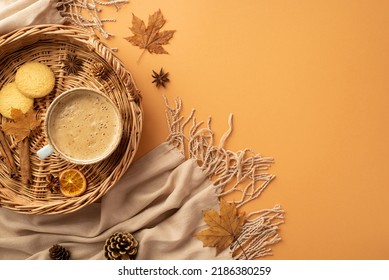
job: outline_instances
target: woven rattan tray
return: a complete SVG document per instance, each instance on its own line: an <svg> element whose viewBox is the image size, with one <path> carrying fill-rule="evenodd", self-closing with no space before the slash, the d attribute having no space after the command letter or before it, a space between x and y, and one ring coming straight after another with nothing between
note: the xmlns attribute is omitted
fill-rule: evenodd
<svg viewBox="0 0 389 280"><path fill-rule="evenodd" d="M42 121L42 127L30 137L31 166L33 182L28 188L22 185L19 177L11 178L7 167L4 162L0 160L0 206L17 212L29 214L62 214L75 211L97 200L109 191L122 176L129 166L138 147L142 126L143 117L139 94L131 75L112 51L95 36L85 31L71 26L57 25L38 25L20 29L0 37L0 87L14 80L16 70L24 63L30 61L39 61L49 66L54 72L56 79L54 91L44 98L35 99L34 107ZM69 163L54 154L44 160L40 160L36 155L36 151L48 143L43 127L46 110L53 99L64 91L76 87L86 87L98 89L110 97L120 110L123 120L123 135L120 145L109 158L98 163L90 165L78 166ZM56 176L66 168L77 168L85 174L88 184L88 189L84 194L78 197L68 198L59 193L52 193L47 184L47 178L49 174ZM67 73L64 69L64 62L69 54L74 54L83 61L82 67L76 75ZM96 61L105 65L106 75L103 79L94 77L91 73L91 67ZM17 167L20 168L18 150L12 136L7 136L7 140L10 144ZM1 116L1 124L10 121Z"/></svg>

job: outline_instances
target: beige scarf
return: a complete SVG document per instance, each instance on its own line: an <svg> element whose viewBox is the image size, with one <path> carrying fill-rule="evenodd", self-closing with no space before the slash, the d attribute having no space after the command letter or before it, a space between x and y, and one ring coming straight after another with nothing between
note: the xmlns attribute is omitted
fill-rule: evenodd
<svg viewBox="0 0 389 280"><path fill-rule="evenodd" d="M273 160L255 153L248 149L237 152L233 152L224 148L224 144L232 129L232 116L229 120L230 128L216 146L213 140L213 133L210 127L210 120L206 123L195 121L194 112L186 118L181 116L182 102L178 99L173 107L166 102L166 114L170 132L166 141L140 159L133 163L125 175L119 182L100 202L85 207L75 213L51 216L34 216L24 215L0 208L0 259L49 259L48 250L53 244L61 244L70 250L72 259L104 259L104 242L112 234L119 231L127 231L133 233L139 243L138 259L254 259L271 254L271 245L280 241L279 226L283 221L283 210L277 205L272 209L260 209L248 215L242 231L230 248L216 257L214 248L204 248L202 242L193 236L206 226L203 221L202 210L218 209L220 197L234 192L236 206L240 208L247 203L258 198L274 177L266 172ZM62 20L53 5L57 1L42 0L30 1L31 5L21 5L28 0L0 2L4 9L0 16L0 31L31 24L38 23L42 20L55 23ZM52 18L46 17L30 19L22 23L3 15L13 16L12 12L25 12L29 9L36 9L47 15L52 14ZM11 28L6 23L13 22Z"/></svg>
<svg viewBox="0 0 389 280"><path fill-rule="evenodd" d="M0 34L4 34L11 31L21 27L42 23L60 23L64 22L64 18L60 15L56 8L57 2L58 1L50 0L2 0L0 2Z"/></svg>
<svg viewBox="0 0 389 280"><path fill-rule="evenodd" d="M99 14L103 7L108 6L114 7L118 10L123 5L127 4L129 0L107 0L103 1L95 0L0 0L0 35L21 27L37 24L52 23L71 23L85 29L95 32L97 31L103 38L107 38L112 35L104 29L104 23L116 21L114 18L101 18Z"/></svg>

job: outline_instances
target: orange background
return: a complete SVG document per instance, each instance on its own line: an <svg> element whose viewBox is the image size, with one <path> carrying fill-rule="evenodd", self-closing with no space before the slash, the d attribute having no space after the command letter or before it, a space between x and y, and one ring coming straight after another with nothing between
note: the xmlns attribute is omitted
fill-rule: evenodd
<svg viewBox="0 0 389 280"><path fill-rule="evenodd" d="M234 113L234 131L227 144L228 149L237 150L249 147L265 156L272 156L276 160L269 172L277 176L253 208L262 209L280 203L286 212L286 219L280 230L283 241L272 248L275 255L267 259L389 259L389 152L388 111L389 95L389 2L385 0L319 0L315 1L235 0L214 1L198 0L132 0L117 12L114 8L105 7L101 15L115 17L117 22L105 24L105 28L116 36L106 41L109 46L119 48L117 54L132 74L138 87L142 92L145 117L143 135L137 158L164 141L168 133L165 120L163 93L172 101L178 96L182 98L185 107L184 114L188 114L192 108L197 108L197 119L205 120L210 114L213 118L213 128L219 139L227 127L228 113ZM154 55L147 53L137 62L142 51L122 38L132 35L130 28L133 13L147 22L148 16L160 8L167 21L162 30L178 30L167 47L168 55ZM166 87L157 89L152 83L151 72L162 67L170 73L171 82Z"/></svg>

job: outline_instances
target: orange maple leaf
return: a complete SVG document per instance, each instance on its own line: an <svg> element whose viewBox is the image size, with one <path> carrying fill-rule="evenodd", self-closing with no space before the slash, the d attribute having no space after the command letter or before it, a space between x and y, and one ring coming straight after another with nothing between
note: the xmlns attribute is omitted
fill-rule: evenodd
<svg viewBox="0 0 389 280"><path fill-rule="evenodd" d="M2 124L2 128L5 133L9 135L14 135L15 139L17 143L28 137L33 130L40 126L41 122L40 120L37 120L35 111L31 108L29 111L24 114L20 109L16 109L12 108L11 115L15 122L9 122Z"/></svg>
<svg viewBox="0 0 389 280"><path fill-rule="evenodd" d="M160 31L160 30L166 22L162 14L161 10L159 10L153 14L149 16L147 28L144 21L140 19L133 14L132 25L130 28L134 35L129 37L124 38L132 44L139 47L139 48L147 50L151 53L160 54L169 54L163 47L163 45L166 45L173 36L176 30Z"/></svg>
<svg viewBox="0 0 389 280"><path fill-rule="evenodd" d="M204 247L216 247L216 256L229 246L236 240L242 229L242 227L246 220L244 213L239 214L235 205L236 204L229 203L224 200L220 200L220 214L213 209L209 210L203 211L204 222L210 227L196 234L195 236L202 241Z"/></svg>

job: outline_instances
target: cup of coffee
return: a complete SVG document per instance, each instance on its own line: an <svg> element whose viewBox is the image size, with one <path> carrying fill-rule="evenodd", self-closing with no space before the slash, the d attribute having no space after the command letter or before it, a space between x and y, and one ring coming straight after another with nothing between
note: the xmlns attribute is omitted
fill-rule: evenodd
<svg viewBox="0 0 389 280"><path fill-rule="evenodd" d="M74 88L63 93L54 99L47 110L45 122L45 128L47 135L49 144L45 146L37 152L38 156L43 159L55 153L70 162L83 165L96 163L106 158L111 155L120 143L123 128L121 115L117 107L110 98L97 90L88 88Z"/></svg>

